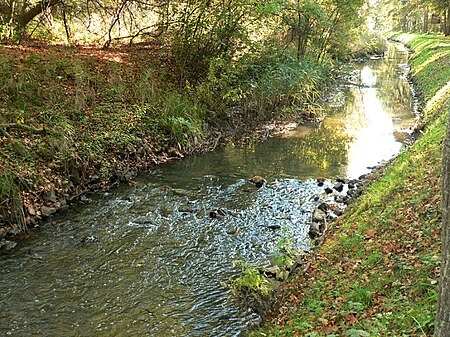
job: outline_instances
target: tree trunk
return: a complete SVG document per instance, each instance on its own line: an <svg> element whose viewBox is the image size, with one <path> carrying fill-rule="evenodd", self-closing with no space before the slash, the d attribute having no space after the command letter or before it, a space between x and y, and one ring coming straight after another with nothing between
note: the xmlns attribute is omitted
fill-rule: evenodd
<svg viewBox="0 0 450 337"><path fill-rule="evenodd" d="M424 9L424 22L423 31L426 33L428 33L429 29L429 9L426 5Z"/></svg>
<svg viewBox="0 0 450 337"><path fill-rule="evenodd" d="M11 1L10 4L9 20L8 25L8 36L9 38L13 38L15 32L14 29L14 17L15 5L15 1Z"/></svg>
<svg viewBox="0 0 450 337"><path fill-rule="evenodd" d="M442 255L441 271L438 308L436 316L435 333L435 337L450 337L450 130L447 126L447 132L443 150L442 173L443 180L442 185L442 247L441 251Z"/></svg>
<svg viewBox="0 0 450 337"><path fill-rule="evenodd" d="M21 13L16 19L16 31L22 34L26 27L35 17L44 12L44 10L61 3L62 0L43 0L38 3L32 7L27 10L24 9Z"/></svg>
<svg viewBox="0 0 450 337"><path fill-rule="evenodd" d="M63 8L63 20L66 36L67 42L70 46L71 42L71 37L70 30L68 24L66 9L67 8Z"/></svg>
<svg viewBox="0 0 450 337"><path fill-rule="evenodd" d="M449 36L450 34L450 5L449 7L446 11L445 21L444 32L445 36Z"/></svg>

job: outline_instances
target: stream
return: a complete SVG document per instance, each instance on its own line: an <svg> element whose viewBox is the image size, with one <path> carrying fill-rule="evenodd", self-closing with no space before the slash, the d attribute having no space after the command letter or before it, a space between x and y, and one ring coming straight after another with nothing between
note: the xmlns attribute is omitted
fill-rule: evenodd
<svg viewBox="0 0 450 337"><path fill-rule="evenodd" d="M313 197L324 194L324 188L317 185L316 178L320 176L332 179L339 177L356 178L395 156L408 141L417 116L413 97L407 78L407 53L401 45L391 44L384 58L370 60L358 66L351 83L337 96L334 111L319 124L307 123L280 136L249 145L230 144L219 150L163 165L138 176L132 186L124 185L93 197L91 202L55 216L48 224L19 243L13 251L0 256L1 281L0 286L0 335L12 336L239 336L260 319L256 313L242 308L229 299L230 291L223 285L230 278L240 274L240 266L234 262L257 263L265 260L275 249L280 240L289 239L294 248L308 250L311 244L308 234L311 215L318 202ZM268 181L260 190L248 182L253 175L261 175ZM218 217L210 217L210 211L215 211Z"/></svg>

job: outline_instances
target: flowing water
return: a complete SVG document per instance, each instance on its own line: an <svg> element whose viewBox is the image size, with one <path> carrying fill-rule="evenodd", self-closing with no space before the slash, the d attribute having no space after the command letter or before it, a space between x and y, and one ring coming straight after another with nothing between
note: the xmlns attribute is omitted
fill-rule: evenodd
<svg viewBox="0 0 450 337"><path fill-rule="evenodd" d="M287 237L296 248L309 249L308 222L315 204L314 197L323 194L323 187L318 187L314 179L319 176L330 178L345 176L353 178L370 171L371 167L396 155L408 137L415 118L414 103L406 76L407 52L392 44L385 58L366 62L354 75L354 85L350 85L342 93L343 103L319 125L303 125L285 135L247 146L230 145L217 151L161 166L137 178L134 186L125 185L93 198L93 202L56 216L50 223L20 243L14 251L0 257L1 280L0 285L0 334L15 336L237 336L259 319L255 313L238 307L229 297L229 290L222 284L241 271L234 261L257 263L272 253L280 240ZM261 190L248 183L248 179L257 174L269 180ZM213 209L219 215L214 218L208 215Z"/></svg>

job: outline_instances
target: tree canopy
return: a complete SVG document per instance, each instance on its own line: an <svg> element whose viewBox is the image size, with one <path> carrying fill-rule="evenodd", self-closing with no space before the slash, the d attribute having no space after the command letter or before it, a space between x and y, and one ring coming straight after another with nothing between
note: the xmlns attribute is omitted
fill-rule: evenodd
<svg viewBox="0 0 450 337"><path fill-rule="evenodd" d="M205 76L210 62L215 59L235 60L248 53L269 45L281 50L288 48L296 49L297 57L308 57L320 61L330 57L342 56L349 35L360 23L359 12L365 0L267 0L263 1L245 0L110 0L0 0L0 35L3 40L19 42L24 38L38 38L71 44L88 43L96 43L108 47L118 41L132 43L151 39L158 43L171 46L172 54L182 77L191 80L198 80Z"/></svg>

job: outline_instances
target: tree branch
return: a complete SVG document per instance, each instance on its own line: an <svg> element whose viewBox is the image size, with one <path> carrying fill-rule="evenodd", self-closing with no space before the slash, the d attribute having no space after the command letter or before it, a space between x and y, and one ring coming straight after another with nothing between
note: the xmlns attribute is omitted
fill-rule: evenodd
<svg viewBox="0 0 450 337"><path fill-rule="evenodd" d="M37 4L26 11L21 15L17 18L17 22L18 28L19 30L23 30L29 22L33 20L35 17L44 12L44 10L61 3L61 0L43 0L37 3Z"/></svg>

